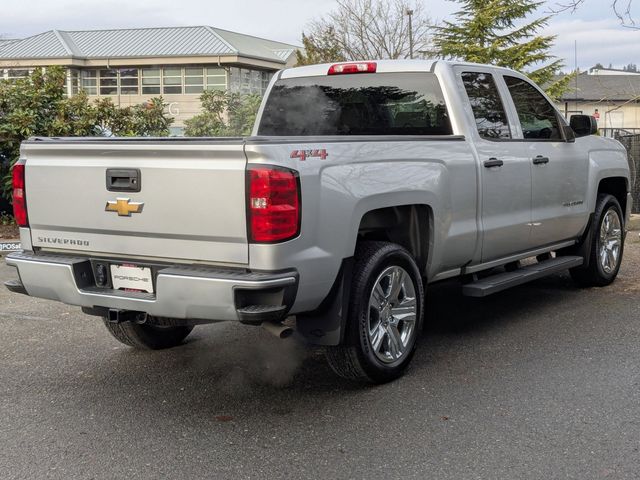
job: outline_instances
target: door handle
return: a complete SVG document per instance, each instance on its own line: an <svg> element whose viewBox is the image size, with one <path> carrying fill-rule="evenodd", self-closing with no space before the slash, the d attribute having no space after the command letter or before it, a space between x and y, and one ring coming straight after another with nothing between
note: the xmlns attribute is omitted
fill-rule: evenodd
<svg viewBox="0 0 640 480"><path fill-rule="evenodd" d="M533 159L533 163L534 165L545 164L549 163L550 159L547 157L543 157L545 156L538 155Z"/></svg>
<svg viewBox="0 0 640 480"><path fill-rule="evenodd" d="M504 165L503 161L496 158L491 158L483 163L485 168L500 167Z"/></svg>

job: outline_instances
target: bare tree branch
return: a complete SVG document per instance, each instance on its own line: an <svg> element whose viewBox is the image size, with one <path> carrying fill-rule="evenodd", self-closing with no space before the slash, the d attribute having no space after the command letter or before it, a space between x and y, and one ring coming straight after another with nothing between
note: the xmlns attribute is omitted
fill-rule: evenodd
<svg viewBox="0 0 640 480"><path fill-rule="evenodd" d="M330 29L334 31L335 39L346 59L355 60L378 58L409 58L409 31L407 10L412 10L412 31L415 56L428 49L430 39L431 21L424 11L423 3L418 0L337 0L338 7L326 16L309 24L309 37L317 37Z"/></svg>
<svg viewBox="0 0 640 480"><path fill-rule="evenodd" d="M610 0L613 13L618 19L621 25L628 28L636 29L640 29L640 25L638 25L632 13L632 7L634 0ZM548 9L549 13L555 14L568 11L572 13L585 4L585 0L559 0Z"/></svg>

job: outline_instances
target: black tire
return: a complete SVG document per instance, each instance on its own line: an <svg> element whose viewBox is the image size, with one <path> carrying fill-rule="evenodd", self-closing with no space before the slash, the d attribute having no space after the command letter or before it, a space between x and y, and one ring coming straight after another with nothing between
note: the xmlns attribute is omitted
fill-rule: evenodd
<svg viewBox="0 0 640 480"><path fill-rule="evenodd" d="M588 257L588 266L578 267L570 270L571 276L576 283L581 286L588 287L596 286L600 287L608 285L614 281L618 274L623 257L625 233L624 216L620 205L618 201L614 196L607 194L599 194L597 200L596 207L592 222L590 239L591 243L586 250ZM602 243L600 234L603 222L609 210L616 213L620 222L621 234L621 242L617 259L617 264L607 272L599 260L599 253Z"/></svg>
<svg viewBox="0 0 640 480"><path fill-rule="evenodd" d="M358 244L356 251L351 287L349 309L346 323L345 340L343 345L327 348L326 355L329 365L340 376L347 379L372 383L385 383L400 377L404 372L412 359L417 345L417 339L422 329L424 297L424 292L421 275L415 261L407 250L395 243L366 241ZM378 278L391 267L401 267L409 276L415 295L416 314L413 329L408 337L404 353L394 361L384 362L375 353L370 338L370 325L369 321L370 309L369 302ZM385 341L391 342L390 335Z"/></svg>
<svg viewBox="0 0 640 480"><path fill-rule="evenodd" d="M193 329L193 326L172 326L170 319L163 319L155 318L156 323L165 323L169 325L147 324L141 324L129 321L118 323L114 323L105 318L103 320L106 327L110 334L118 341L126 345L137 349L152 350L166 349L180 345ZM158 320L165 320L164 322Z"/></svg>

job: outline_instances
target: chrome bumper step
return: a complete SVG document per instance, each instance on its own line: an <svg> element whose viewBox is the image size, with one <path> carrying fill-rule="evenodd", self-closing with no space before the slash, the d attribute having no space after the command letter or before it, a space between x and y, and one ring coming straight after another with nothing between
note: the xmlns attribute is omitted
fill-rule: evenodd
<svg viewBox="0 0 640 480"><path fill-rule="evenodd" d="M4 286L10 291L14 293L25 294L23 295L28 295L28 294L23 284L18 280L10 280L5 282L4 281Z"/></svg>

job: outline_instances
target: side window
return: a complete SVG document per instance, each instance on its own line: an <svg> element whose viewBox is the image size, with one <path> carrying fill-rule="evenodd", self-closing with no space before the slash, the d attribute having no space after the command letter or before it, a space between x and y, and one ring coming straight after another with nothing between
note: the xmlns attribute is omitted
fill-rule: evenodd
<svg viewBox="0 0 640 480"><path fill-rule="evenodd" d="M489 139L511 139L511 134L506 113L495 82L491 74L475 72L463 72L462 77L463 83L473 111L478 131L481 137Z"/></svg>
<svg viewBox="0 0 640 480"><path fill-rule="evenodd" d="M560 127L558 117L554 108L539 91L528 82L519 78L509 76L505 76L504 79L510 92L512 98L522 127L524 139L561 140L562 136Z"/></svg>

